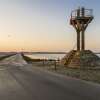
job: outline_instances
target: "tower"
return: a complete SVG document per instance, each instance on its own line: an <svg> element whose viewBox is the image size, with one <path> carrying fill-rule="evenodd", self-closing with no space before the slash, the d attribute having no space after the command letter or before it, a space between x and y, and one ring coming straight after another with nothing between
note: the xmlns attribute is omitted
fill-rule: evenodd
<svg viewBox="0 0 100 100"><path fill-rule="evenodd" d="M85 31L87 27L89 24L89 22L90 24L93 19L93 13L92 15L93 10L91 9L85 9L83 6L82 8L78 8L77 10L72 11L71 15L70 24L75 28L77 35L77 50L85 50Z"/></svg>
<svg viewBox="0 0 100 100"><path fill-rule="evenodd" d="M94 18L92 12L93 14L93 10L91 9L86 9L83 7L81 8L79 8L71 12L70 25L72 25L76 31L77 35L77 48L76 50L72 50L62 58L61 63L62 64L67 67L82 68L92 67L93 68L99 66L100 66L100 58L91 51L90 50L86 50L85 47L85 31L87 28L89 24L93 19Z"/></svg>

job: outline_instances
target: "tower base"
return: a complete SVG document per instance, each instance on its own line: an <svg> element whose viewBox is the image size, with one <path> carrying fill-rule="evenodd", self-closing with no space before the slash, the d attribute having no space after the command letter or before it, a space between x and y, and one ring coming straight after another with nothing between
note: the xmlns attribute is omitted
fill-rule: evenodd
<svg viewBox="0 0 100 100"><path fill-rule="evenodd" d="M90 50L86 50L82 51L73 50L71 51L61 60L61 64L62 64L67 67L76 68L88 68L86 67L96 68L100 67L100 58L91 51Z"/></svg>

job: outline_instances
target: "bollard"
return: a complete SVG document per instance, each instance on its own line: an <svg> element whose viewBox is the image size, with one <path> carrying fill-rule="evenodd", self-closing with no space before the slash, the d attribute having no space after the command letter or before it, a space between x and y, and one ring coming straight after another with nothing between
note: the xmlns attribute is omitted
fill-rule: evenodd
<svg viewBox="0 0 100 100"><path fill-rule="evenodd" d="M57 64L55 59L54 61L54 66L55 72L57 69Z"/></svg>
<svg viewBox="0 0 100 100"><path fill-rule="evenodd" d="M45 66L45 59L43 59L43 66Z"/></svg>

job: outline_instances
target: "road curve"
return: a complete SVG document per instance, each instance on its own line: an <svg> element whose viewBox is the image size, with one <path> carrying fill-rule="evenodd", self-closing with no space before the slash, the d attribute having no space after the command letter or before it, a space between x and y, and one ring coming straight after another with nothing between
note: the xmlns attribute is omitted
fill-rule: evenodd
<svg viewBox="0 0 100 100"><path fill-rule="evenodd" d="M6 64L12 65L19 66L17 65L22 66L28 63L23 59L23 58L19 52L18 54L16 54L12 56L8 57L1 61L0 60L0 65L4 64L5 66L5 64L8 65Z"/></svg>
<svg viewBox="0 0 100 100"><path fill-rule="evenodd" d="M0 100L100 100L100 86L99 84L95 84L93 83L80 80L71 78L61 75L56 74L51 72L41 70L41 69L34 67L31 65L24 63L23 66L19 64L16 67L16 64L12 63L13 62L9 60L11 60L13 59L9 57L10 58L5 61L11 62L11 63L3 64L0 65ZM22 60L20 54L18 54L12 58L15 59L15 60L12 61L16 62L18 63L18 59Z"/></svg>

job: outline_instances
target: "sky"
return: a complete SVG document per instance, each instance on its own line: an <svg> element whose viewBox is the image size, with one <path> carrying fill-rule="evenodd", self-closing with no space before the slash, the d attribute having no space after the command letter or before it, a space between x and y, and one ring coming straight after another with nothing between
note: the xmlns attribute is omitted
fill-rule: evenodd
<svg viewBox="0 0 100 100"><path fill-rule="evenodd" d="M70 24L70 17L71 11L78 8L79 7L83 7L83 6L88 9L93 9L94 20L90 24L87 29L85 35L86 49L90 49L97 52L100 51L100 19L99 21L100 15L100 0L0 0L0 51L52 51L60 51L67 52L73 49L73 48L76 44L76 33L74 29Z"/></svg>

